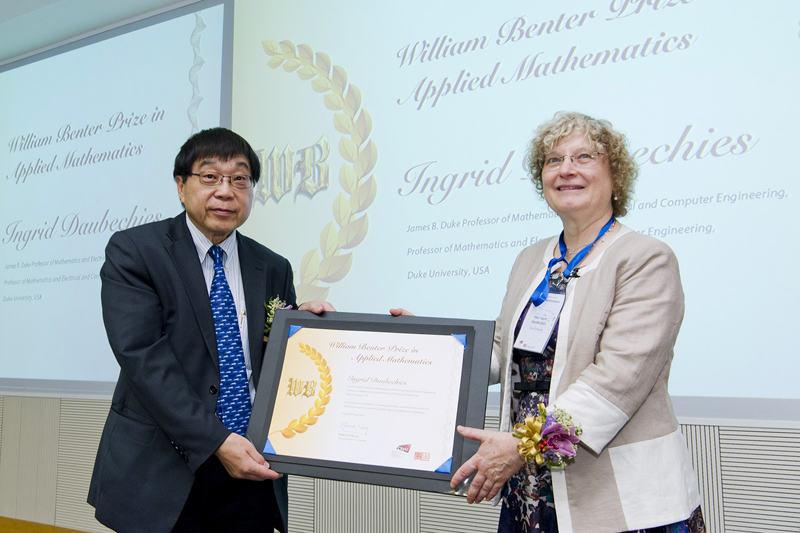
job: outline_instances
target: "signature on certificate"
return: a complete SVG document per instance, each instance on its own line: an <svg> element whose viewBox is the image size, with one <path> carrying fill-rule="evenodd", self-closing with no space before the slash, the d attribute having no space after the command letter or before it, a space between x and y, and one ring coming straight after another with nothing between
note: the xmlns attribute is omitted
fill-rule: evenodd
<svg viewBox="0 0 800 533"><path fill-rule="evenodd" d="M359 423L339 422L339 434L349 434L355 436L366 436L368 432L368 427L363 424Z"/></svg>

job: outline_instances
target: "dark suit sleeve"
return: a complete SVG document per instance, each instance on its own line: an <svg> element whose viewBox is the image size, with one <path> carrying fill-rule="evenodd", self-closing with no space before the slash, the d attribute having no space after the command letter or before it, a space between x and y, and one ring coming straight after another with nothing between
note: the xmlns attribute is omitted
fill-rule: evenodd
<svg viewBox="0 0 800 533"><path fill-rule="evenodd" d="M124 416L159 426L194 472L220 445L230 433L214 414L212 398L201 398L199 384L208 389L208 383L220 380L205 348L194 354L176 354L173 347L201 345L200 334L190 310L183 310L189 317L177 318L179 306L172 300L178 292L168 293L163 285L180 283L179 273L172 279L163 275L172 265L164 265L165 259L144 254L130 236L124 232L113 235L106 249L106 260L101 270L103 318L112 350L121 368L120 380L124 380L131 393L122 397L125 405L111 405ZM190 339L177 343L170 336L181 330ZM195 365L191 357L199 358L209 357L209 362L199 360Z"/></svg>
<svg viewBox="0 0 800 533"><path fill-rule="evenodd" d="M287 273L285 281L285 286L283 294L285 294L284 300L287 304L292 306L292 309L297 309L298 305L296 299L296 295L294 286L293 281L293 274L291 266L287 259L286 262L287 264L286 269Z"/></svg>

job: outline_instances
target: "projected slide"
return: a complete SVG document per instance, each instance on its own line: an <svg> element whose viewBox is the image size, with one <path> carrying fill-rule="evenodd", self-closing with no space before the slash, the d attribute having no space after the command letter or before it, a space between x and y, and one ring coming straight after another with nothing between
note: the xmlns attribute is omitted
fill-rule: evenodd
<svg viewBox="0 0 800 533"><path fill-rule="evenodd" d="M2 301L0 378L31 379L117 381L118 367L108 346L100 312L99 272L107 239L116 231L172 216L181 210L171 173L177 149L193 131L219 124L223 8L217 7L171 20L1 73L2 117L0 121L0 248L2 255Z"/></svg>
<svg viewBox="0 0 800 533"><path fill-rule="evenodd" d="M762 3L686 0L622 0L558 2L450 2L358 3L358 8L304 1L272 3L243 0L235 2L233 127L261 151L265 167L253 214L243 230L293 261L300 300L326 297L341 310L381 312L402 305L419 314L492 319L497 315L510 267L521 248L560 232L560 222L537 195L523 168L526 147L535 127L559 110L576 110L607 119L627 135L641 168L632 210L622 221L634 230L667 241L679 258L688 307L674 362L671 389L677 395L797 398L794 320L783 313L800 295L798 278L781 274L797 260L792 236L798 206L795 191L799 170L791 161L797 144L797 65L800 60L800 5L790 0Z"/></svg>

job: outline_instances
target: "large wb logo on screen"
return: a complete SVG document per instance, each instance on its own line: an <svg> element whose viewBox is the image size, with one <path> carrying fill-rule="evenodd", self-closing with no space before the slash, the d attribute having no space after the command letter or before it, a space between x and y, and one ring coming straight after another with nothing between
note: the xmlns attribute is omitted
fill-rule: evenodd
<svg viewBox="0 0 800 533"><path fill-rule="evenodd" d="M316 143L308 147L295 151L288 144L280 153L275 146L269 154L264 150L257 150L262 166L262 175L254 192L256 200L265 205L270 197L277 203L285 196L294 190L294 197L301 194L311 198L318 192L329 187L329 167L326 162L329 155L329 142L326 136L322 135Z"/></svg>

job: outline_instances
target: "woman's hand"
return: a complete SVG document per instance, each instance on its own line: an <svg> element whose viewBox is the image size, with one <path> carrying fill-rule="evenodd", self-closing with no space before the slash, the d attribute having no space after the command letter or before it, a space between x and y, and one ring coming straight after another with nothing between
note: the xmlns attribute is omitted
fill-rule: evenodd
<svg viewBox="0 0 800 533"><path fill-rule="evenodd" d="M402 308L393 308L389 310L389 311L392 316L415 316L414 314L407 310Z"/></svg>
<svg viewBox="0 0 800 533"><path fill-rule="evenodd" d="M321 314L324 312L334 312L337 310L329 302L325 301L311 301L300 304L297 310L305 311L309 311L315 314Z"/></svg>
<svg viewBox="0 0 800 533"><path fill-rule="evenodd" d="M467 498L467 503L477 503L494 498L511 476L521 469L524 463L517 450L520 438L514 437L511 433L478 429L469 427L458 426L457 431L464 437L482 442L479 449L469 460L464 463L454 475L450 484L451 488L455 488L472 473L477 471L469 487Z"/></svg>

